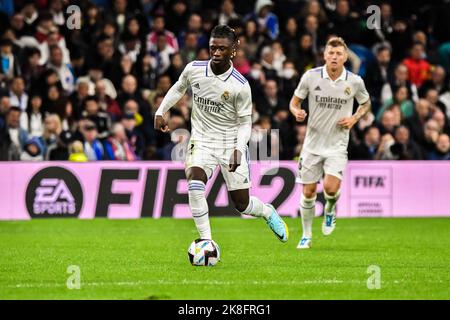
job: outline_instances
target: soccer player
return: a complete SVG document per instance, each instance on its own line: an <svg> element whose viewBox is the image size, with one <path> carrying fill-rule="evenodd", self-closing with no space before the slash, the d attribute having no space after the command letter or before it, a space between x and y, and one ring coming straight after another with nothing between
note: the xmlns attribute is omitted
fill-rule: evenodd
<svg viewBox="0 0 450 320"><path fill-rule="evenodd" d="M305 140L299 161L299 177L303 187L300 204L303 234L297 248L302 249L310 248L312 244L312 225L315 212L316 190L317 184L323 176L324 195L326 202L322 227L322 233L329 236L336 227L336 216L335 207L340 195L340 187L347 162L347 149L350 130L360 118L364 116L370 109L371 105L369 95L361 78L345 69L343 64L347 61L348 49L342 38L336 37L327 41L324 54L325 65L308 71L303 75L296 89L290 102L290 110L298 122L303 122L308 115L305 110L301 109L301 102L308 97L309 115ZM352 116L355 97L359 105L356 111Z"/></svg>
<svg viewBox="0 0 450 320"><path fill-rule="evenodd" d="M208 206L205 196L205 185L217 166L219 166L231 198L237 210L240 214L262 217L266 220L269 227L282 242L286 242L288 238L288 227L280 217L273 206L269 204L265 204L257 198L249 195L250 180L249 163L249 152L247 144L251 135L251 125L252 101L249 83L233 66L231 59L235 56L238 44L237 37L233 29L225 25L219 25L213 29L209 43L209 48L211 59L207 61L193 61L187 65L177 81L167 93L155 115L155 129L165 132L169 130L164 114L182 98L189 86L192 91L193 104L191 116L192 130L187 152L185 165L188 184L189 204L195 224L201 239L212 239L208 211Z"/></svg>

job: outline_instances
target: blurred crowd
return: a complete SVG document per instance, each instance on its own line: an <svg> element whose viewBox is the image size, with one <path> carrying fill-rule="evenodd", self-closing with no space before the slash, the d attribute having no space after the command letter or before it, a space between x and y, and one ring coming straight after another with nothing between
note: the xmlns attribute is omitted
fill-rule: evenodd
<svg viewBox="0 0 450 320"><path fill-rule="evenodd" d="M372 99L372 110L352 129L349 146L349 158L368 160L450 160L450 81L450 0L430 1L272 0L142 0L138 1L116 0L67 1L63 0L2 0L0 7L0 160L61 160L82 161L105 160L170 160L173 148L183 140L179 136L160 133L153 129L153 117L164 96L189 61L209 59L208 42L211 29L218 24L229 24L239 36L240 46L233 61L235 68L249 80L253 96L253 128L252 143L268 140L273 154L281 159L295 159L301 150L306 132L306 123L296 123L289 113L289 101L302 74L309 69L322 65L324 45L329 36L342 36L349 46L349 58L345 68L362 76ZM191 100L188 92L168 114L170 130L190 129Z"/></svg>

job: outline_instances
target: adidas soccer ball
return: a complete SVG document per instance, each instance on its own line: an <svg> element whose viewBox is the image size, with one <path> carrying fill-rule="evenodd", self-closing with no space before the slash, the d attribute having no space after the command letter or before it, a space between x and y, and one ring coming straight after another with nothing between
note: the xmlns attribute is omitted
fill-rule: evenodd
<svg viewBox="0 0 450 320"><path fill-rule="evenodd" d="M216 242L212 240L204 239L196 239L190 244L188 251L188 256L190 261L192 265L197 266L213 266L217 264L220 260L220 249Z"/></svg>

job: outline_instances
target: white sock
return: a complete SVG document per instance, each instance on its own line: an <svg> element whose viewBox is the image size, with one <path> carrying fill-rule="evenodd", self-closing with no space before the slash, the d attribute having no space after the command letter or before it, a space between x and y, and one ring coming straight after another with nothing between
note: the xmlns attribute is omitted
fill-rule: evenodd
<svg viewBox="0 0 450 320"><path fill-rule="evenodd" d="M242 214L249 215L257 217L263 217L267 220L271 215L273 211L272 210L269 206L265 204L259 199L253 196L250 196L249 204L248 205L246 209L242 212L239 212Z"/></svg>
<svg viewBox="0 0 450 320"><path fill-rule="evenodd" d="M340 190L338 190L334 196L331 196L326 193L324 189L324 195L326 202L324 212L328 214L335 211L335 207L338 200L340 196Z"/></svg>
<svg viewBox="0 0 450 320"><path fill-rule="evenodd" d="M205 185L202 181L198 180L190 180L188 186L189 204L196 227L199 233L201 239L212 239L211 234L210 222L209 221L208 206L205 195Z"/></svg>
<svg viewBox="0 0 450 320"><path fill-rule="evenodd" d="M312 198L306 198L302 192L301 196L300 203L301 221L302 219L303 234L302 238L306 237L311 239L312 235L312 229L313 221L315 214L315 204L317 196L316 195Z"/></svg>

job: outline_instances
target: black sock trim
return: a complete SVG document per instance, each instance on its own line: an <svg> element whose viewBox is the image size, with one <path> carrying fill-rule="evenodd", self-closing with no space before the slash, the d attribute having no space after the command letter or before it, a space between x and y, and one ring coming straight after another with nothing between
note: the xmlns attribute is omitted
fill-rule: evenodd
<svg viewBox="0 0 450 320"><path fill-rule="evenodd" d="M208 214L208 212L206 212L206 213L198 215L193 215L194 218L198 218L203 217L203 216Z"/></svg>

